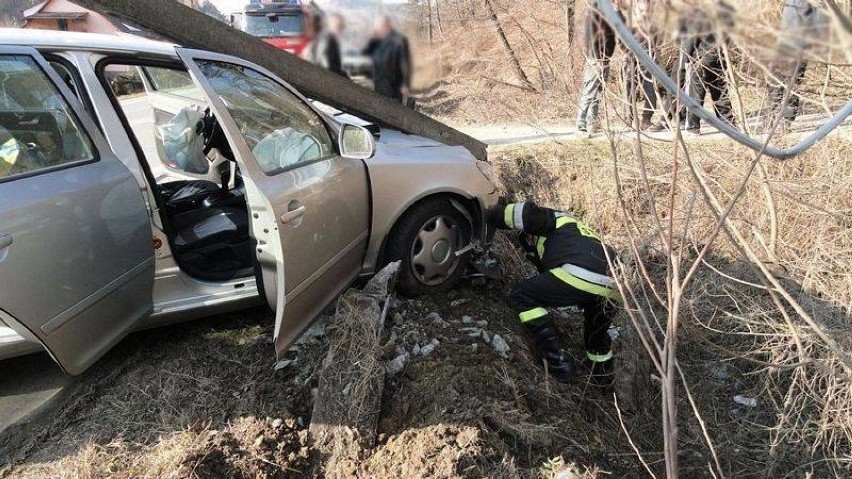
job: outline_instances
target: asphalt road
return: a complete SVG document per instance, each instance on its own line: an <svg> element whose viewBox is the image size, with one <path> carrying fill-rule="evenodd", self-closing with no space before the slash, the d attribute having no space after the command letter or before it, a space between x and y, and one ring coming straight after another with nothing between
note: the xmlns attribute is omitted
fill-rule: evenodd
<svg viewBox="0 0 852 479"><path fill-rule="evenodd" d="M456 127L461 131L491 146L505 146L542 143L552 141L557 142L596 139L604 140L608 137L602 131L591 135L587 133L578 131L574 125L567 122L563 124L550 123L546 124L498 124ZM820 127L829 117L823 114L801 115L791 127L791 133L809 133ZM687 137L688 139L711 140L720 139L724 136L714 128L706 126L702 128L700 136ZM650 139L667 140L673 138L673 133L666 131L661 132L643 132L642 135ZM620 125L609 130L617 135L635 134L633 130L624 126ZM750 127L757 127L761 122L761 118L751 118L748 122ZM843 126L852 125L852 118L847 118Z"/></svg>
<svg viewBox="0 0 852 479"><path fill-rule="evenodd" d="M62 392L63 388L72 382L73 378L65 374L46 353L37 353L0 362L0 434L4 430L47 406Z"/></svg>

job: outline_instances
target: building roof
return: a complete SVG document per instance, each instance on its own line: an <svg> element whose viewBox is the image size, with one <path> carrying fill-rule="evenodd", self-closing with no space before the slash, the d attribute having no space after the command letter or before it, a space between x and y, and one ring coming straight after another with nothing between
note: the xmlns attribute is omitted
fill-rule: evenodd
<svg viewBox="0 0 852 479"><path fill-rule="evenodd" d="M50 0L46 0L33 6L27 9L23 10L22 14L25 19L33 15L38 14L49 1Z"/></svg>

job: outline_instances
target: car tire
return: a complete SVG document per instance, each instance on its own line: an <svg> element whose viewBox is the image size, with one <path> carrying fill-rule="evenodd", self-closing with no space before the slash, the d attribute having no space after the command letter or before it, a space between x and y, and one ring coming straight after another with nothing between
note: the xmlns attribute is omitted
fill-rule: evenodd
<svg viewBox="0 0 852 479"><path fill-rule="evenodd" d="M388 262L401 261L400 268L397 280L397 290L404 296L411 297L442 292L452 288L458 281L465 269L470 256L468 253L458 257L454 253L469 243L471 235L471 227L468 220L447 198L433 198L420 203L404 215L393 229L388 239L386 257Z"/></svg>

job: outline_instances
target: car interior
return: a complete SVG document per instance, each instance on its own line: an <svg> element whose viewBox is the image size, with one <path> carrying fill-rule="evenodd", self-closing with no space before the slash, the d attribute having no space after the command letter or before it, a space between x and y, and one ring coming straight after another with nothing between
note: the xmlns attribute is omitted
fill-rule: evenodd
<svg viewBox="0 0 852 479"><path fill-rule="evenodd" d="M220 281L254 275L255 261L253 240L250 235L245 189L237 163L222 129L209 108L201 109L199 95L190 91L195 88L187 71L161 67L111 64L107 68L122 70L122 76L146 75L147 88L128 88L125 81L119 89L116 82L106 81L143 153L157 193L164 227L178 265L188 274L201 280Z"/></svg>
<svg viewBox="0 0 852 479"><path fill-rule="evenodd" d="M25 174L42 169L55 167L68 162L92 159L91 148L79 131L77 125L59 103L58 94L45 78L32 74L38 68L33 61L23 57L6 58L4 67L0 69L0 143L0 178L14 175Z"/></svg>

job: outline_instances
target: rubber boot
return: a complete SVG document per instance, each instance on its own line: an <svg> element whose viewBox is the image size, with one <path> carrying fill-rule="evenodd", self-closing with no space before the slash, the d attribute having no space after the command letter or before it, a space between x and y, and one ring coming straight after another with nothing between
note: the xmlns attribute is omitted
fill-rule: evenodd
<svg viewBox="0 0 852 479"><path fill-rule="evenodd" d="M573 368L564 350L561 346L558 332L552 325L551 321L548 317L544 317L526 324L526 326L534 338L538 348L548 365L548 373L557 380L564 383L569 382L572 376Z"/></svg>

